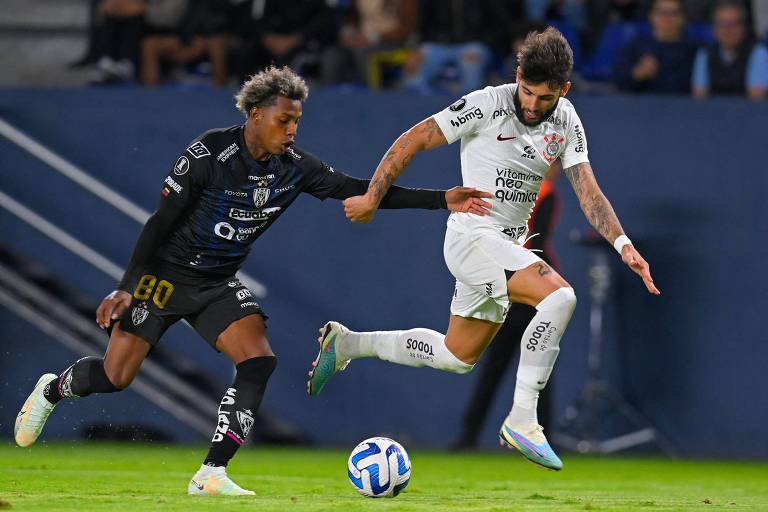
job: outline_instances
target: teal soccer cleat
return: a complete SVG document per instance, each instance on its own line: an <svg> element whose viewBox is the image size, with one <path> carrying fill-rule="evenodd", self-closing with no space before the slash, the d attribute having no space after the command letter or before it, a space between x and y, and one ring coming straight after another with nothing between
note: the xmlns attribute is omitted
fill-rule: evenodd
<svg viewBox="0 0 768 512"><path fill-rule="evenodd" d="M511 426L505 420L499 432L500 444L509 448L518 450L524 456L532 462L548 469L559 471L563 466L562 462L552 449L543 433L543 428L539 425L533 425L532 428L520 429L516 429Z"/></svg>
<svg viewBox="0 0 768 512"><path fill-rule="evenodd" d="M314 396L319 394L328 380L337 372L345 369L349 365L350 360L339 360L336 351L336 345L348 330L344 326L337 322L329 322L320 330L321 336L318 341L320 342L320 350L317 357L313 363L313 369L309 372L308 391L309 395Z"/></svg>

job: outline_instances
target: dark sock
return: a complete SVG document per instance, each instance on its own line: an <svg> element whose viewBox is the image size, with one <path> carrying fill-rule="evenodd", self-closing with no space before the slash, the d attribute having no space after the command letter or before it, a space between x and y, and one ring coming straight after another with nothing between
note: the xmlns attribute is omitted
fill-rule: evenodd
<svg viewBox="0 0 768 512"><path fill-rule="evenodd" d="M236 376L232 385L225 393L218 409L218 422L207 457L203 464L210 466L226 466L237 450L245 440L253 425L255 414L263 397L268 379L276 367L276 356L265 356L248 359L237 365Z"/></svg>
<svg viewBox="0 0 768 512"><path fill-rule="evenodd" d="M80 359L62 372L59 377L50 382L44 389L44 395L49 402L55 404L65 397L84 397L94 393L109 393L121 390L114 386L108 378L104 370L103 358L89 356Z"/></svg>

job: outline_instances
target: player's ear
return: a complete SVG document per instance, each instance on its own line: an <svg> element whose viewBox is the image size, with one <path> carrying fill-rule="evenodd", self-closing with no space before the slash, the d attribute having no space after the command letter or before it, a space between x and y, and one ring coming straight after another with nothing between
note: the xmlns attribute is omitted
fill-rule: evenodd
<svg viewBox="0 0 768 512"><path fill-rule="evenodd" d="M262 115L262 110L260 107L256 106L252 108L250 112L249 119L255 121L253 122L257 122L261 119Z"/></svg>
<svg viewBox="0 0 768 512"><path fill-rule="evenodd" d="M560 93L560 97L564 97L567 94L571 87L571 82L569 81L567 81L563 86L561 89Z"/></svg>

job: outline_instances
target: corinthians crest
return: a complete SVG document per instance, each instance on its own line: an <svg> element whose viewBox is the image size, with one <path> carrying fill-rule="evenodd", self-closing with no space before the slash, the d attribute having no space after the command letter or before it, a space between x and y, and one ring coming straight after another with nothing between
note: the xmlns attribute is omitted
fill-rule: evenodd
<svg viewBox="0 0 768 512"><path fill-rule="evenodd" d="M148 315L148 311L145 307L145 303L141 303L141 304L133 309L131 316L132 321L135 326L139 325L145 321Z"/></svg>
<svg viewBox="0 0 768 512"><path fill-rule="evenodd" d="M254 203L255 207L260 208L266 203L270 195L270 188L256 188L253 195Z"/></svg>
<svg viewBox="0 0 768 512"><path fill-rule="evenodd" d="M554 131L551 135L543 137L546 144L545 149L544 156L547 162L551 162L557 157L561 150L561 146L564 141L564 137L555 132Z"/></svg>

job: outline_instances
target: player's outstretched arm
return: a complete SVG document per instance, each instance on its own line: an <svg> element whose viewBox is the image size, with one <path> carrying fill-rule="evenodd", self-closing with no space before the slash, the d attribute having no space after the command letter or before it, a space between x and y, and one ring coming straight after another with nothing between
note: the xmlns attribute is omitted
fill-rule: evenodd
<svg viewBox="0 0 768 512"><path fill-rule="evenodd" d="M392 184L403 172L418 152L432 149L448 143L436 121L431 116L414 126L398 137L381 160L372 178L367 191L364 195L349 198L344 201L346 214L351 221L366 223L372 219L373 215Z"/></svg>
<svg viewBox="0 0 768 512"><path fill-rule="evenodd" d="M620 237L625 235L621 225L610 203L598 186L591 167L589 163L585 162L564 169L564 172L569 179L579 201L581 208L587 219L596 231L612 244ZM648 264L630 242L621 247L621 259L637 274L641 277L648 291L655 295L660 295L660 291L656 287L651 276Z"/></svg>

